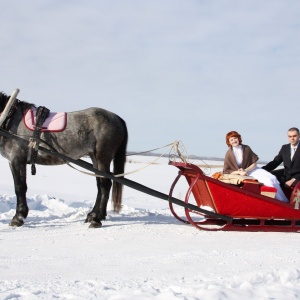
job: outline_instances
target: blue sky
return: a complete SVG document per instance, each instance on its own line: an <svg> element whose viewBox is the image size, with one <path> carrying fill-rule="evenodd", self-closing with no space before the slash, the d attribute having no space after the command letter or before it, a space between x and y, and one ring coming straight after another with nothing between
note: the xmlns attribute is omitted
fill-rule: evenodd
<svg viewBox="0 0 300 300"><path fill-rule="evenodd" d="M127 123L129 134L128 151L142 151L159 147L180 139L189 153L201 156L223 157L226 151L225 136L228 131L236 130L241 133L244 143L249 145L257 153L261 160L271 160L278 152L282 144L287 143L286 130L293 126L300 127L299 110L300 83L300 1L292 0L197 0L124 0L66 1L0 0L0 31L1 35L0 60L0 90L9 94L16 88L20 89L19 99L46 106L53 111L72 111L97 106L118 113Z"/></svg>

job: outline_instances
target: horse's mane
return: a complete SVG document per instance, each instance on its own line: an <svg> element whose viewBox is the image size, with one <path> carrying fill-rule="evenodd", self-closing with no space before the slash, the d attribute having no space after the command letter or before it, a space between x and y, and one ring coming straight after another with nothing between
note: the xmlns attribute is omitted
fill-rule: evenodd
<svg viewBox="0 0 300 300"><path fill-rule="evenodd" d="M24 101L20 101L18 98L18 105L21 109L24 114L26 110L33 107L36 107L35 104L26 102ZM3 110L6 104L10 97L6 94L2 92L0 92L0 108L2 108L1 111Z"/></svg>
<svg viewBox="0 0 300 300"><path fill-rule="evenodd" d="M32 107L36 107L36 105L32 103L30 103L23 101L18 100L19 102L18 101L18 106L21 107L22 111L25 113L26 110L32 108Z"/></svg>

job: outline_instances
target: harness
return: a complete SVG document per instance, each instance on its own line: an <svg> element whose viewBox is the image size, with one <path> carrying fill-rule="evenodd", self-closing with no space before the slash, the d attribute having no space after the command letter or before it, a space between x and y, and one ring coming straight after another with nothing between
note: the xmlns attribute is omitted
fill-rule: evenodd
<svg viewBox="0 0 300 300"><path fill-rule="evenodd" d="M33 136L29 140L29 149L28 153L27 160L31 165L31 174L34 175L36 174L36 169L35 165L37 158L38 150L40 142L40 137L43 123L44 123L46 119L49 115L50 111L49 109L43 106L39 106L37 109L36 117L36 121L35 128L33 132Z"/></svg>
<svg viewBox="0 0 300 300"><path fill-rule="evenodd" d="M31 171L32 175L36 175L36 168L35 166L37 159L40 142L48 144L40 139L41 132L59 132L63 131L66 127L67 119L67 113L50 113L49 109L43 106L39 106L36 110L36 108L29 109L24 118L24 123L28 130L33 131L33 135L29 139L27 159L27 163L31 164ZM5 129L17 106L19 100L16 98L20 90L16 88L11 95L5 106L5 107L0 115L0 129ZM52 146L48 145L50 148Z"/></svg>

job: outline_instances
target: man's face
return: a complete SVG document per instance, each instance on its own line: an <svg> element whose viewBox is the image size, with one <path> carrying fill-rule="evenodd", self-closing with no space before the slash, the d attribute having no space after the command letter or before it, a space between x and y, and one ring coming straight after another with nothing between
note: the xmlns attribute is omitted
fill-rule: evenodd
<svg viewBox="0 0 300 300"><path fill-rule="evenodd" d="M288 131L288 137L289 141L292 146L296 146L299 140L300 136L297 132L298 131Z"/></svg>

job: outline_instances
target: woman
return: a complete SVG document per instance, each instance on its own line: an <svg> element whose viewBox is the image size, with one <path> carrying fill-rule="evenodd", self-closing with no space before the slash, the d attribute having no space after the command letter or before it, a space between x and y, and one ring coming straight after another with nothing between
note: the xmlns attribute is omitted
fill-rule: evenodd
<svg viewBox="0 0 300 300"><path fill-rule="evenodd" d="M242 144L242 139L240 134L236 131L232 131L226 134L226 143L229 148L225 156L224 163L223 173L240 175L247 176L252 176L260 182L267 186L271 186L276 188L277 190L275 197L277 199L285 202L289 202L282 190L278 181L276 177L270 173L261 168L257 167L258 156L253 152L249 146Z"/></svg>

